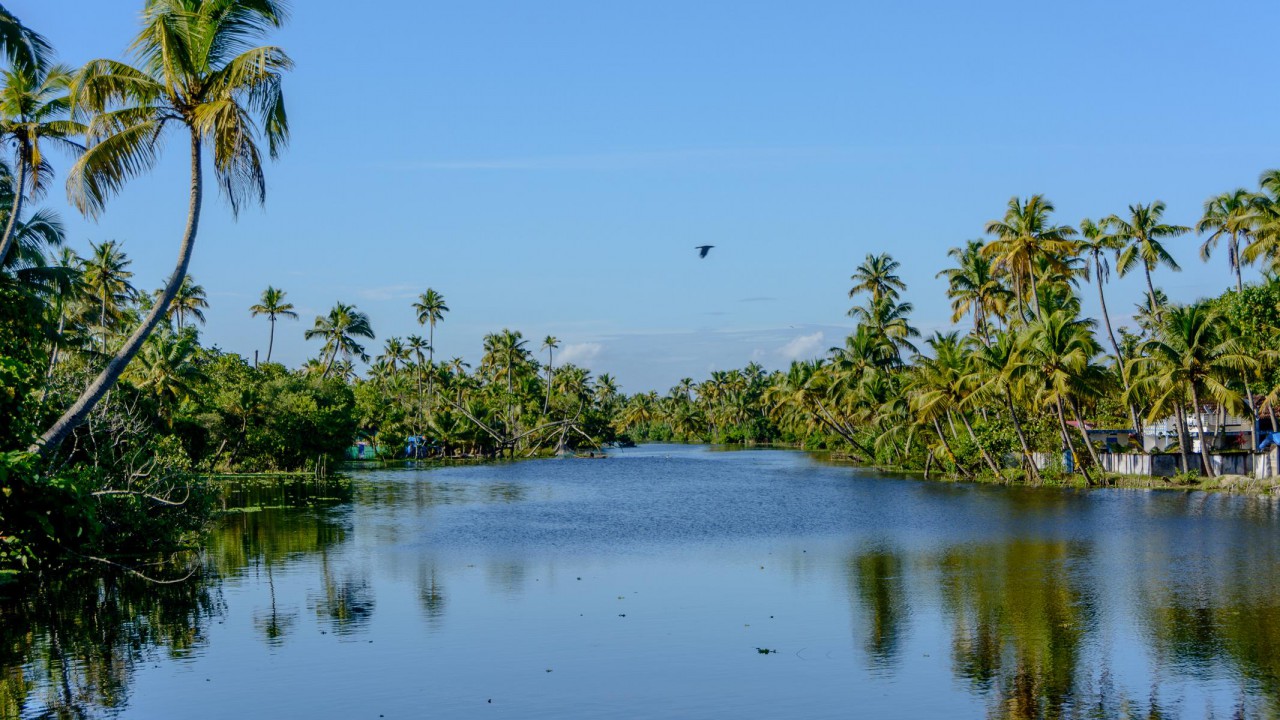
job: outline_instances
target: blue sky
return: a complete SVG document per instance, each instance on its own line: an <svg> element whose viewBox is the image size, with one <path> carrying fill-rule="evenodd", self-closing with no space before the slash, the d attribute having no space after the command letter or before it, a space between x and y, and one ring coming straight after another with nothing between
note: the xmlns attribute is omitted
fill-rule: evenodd
<svg viewBox="0 0 1280 720"><path fill-rule="evenodd" d="M680 378L757 361L772 369L843 342L849 274L868 252L890 252L900 260L921 329L946 328L950 314L939 272L947 249L979 235L1013 195L1046 194L1066 223L1123 211L1129 203L1165 200L1171 220L1191 225L1208 195L1254 183L1262 170L1280 165L1280 102L1272 53L1280 5L1247 0L1214 9L1200 3L1138 2L576 2L368 0L359 4L298 0L289 26L274 38L298 63L285 85L294 140L284 159L269 168L269 203L234 220L218 200L207 203L192 271L211 297L205 341L249 356L266 345L267 324L246 311L268 283L287 290L303 319L278 328L276 358L295 366L318 350L301 333L338 299L369 312L380 339L420 332L409 304L427 286L443 292L452 310L436 332L437 355L478 361L483 334L507 327L523 331L534 350L547 333L562 339L566 357L617 376L625 391L664 390ZM139 286L158 287L172 264L185 218L186 167L181 153L171 153L151 177L132 183L97 223L86 222L53 193L77 250L104 239L124 240ZM53 41L67 63L121 55L135 32L139 0L7 0L6 6ZM1155 281L1179 301L1216 293L1230 283L1224 257L1202 265L1194 236L1172 242L1183 273L1159 272ZM1139 300L1142 279L1131 275L1107 287L1115 307L1127 309ZM693 245L716 244L708 259L698 261ZM1094 287L1085 287L1086 309L1096 308Z"/></svg>

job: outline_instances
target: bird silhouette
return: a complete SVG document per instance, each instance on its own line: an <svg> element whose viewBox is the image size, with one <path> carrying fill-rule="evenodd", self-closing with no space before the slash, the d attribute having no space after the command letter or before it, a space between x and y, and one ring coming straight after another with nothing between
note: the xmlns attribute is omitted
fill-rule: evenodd
<svg viewBox="0 0 1280 720"><path fill-rule="evenodd" d="M716 246L712 245L703 245L694 247L699 251L699 258L706 258L710 250Z"/></svg>

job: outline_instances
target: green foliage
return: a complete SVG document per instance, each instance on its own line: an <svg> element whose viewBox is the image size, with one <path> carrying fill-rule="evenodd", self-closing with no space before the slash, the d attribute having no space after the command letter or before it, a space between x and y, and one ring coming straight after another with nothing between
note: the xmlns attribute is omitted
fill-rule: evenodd
<svg viewBox="0 0 1280 720"><path fill-rule="evenodd" d="M42 305L36 296L0 279L0 450L25 447L35 432L32 396L42 384L45 362Z"/></svg>

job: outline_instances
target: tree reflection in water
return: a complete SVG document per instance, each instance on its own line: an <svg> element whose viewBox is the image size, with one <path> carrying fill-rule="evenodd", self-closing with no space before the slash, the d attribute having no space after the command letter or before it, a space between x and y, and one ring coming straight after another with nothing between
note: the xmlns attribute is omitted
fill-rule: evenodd
<svg viewBox="0 0 1280 720"><path fill-rule="evenodd" d="M901 555L882 548L876 548L849 558L847 565L847 575L851 589L868 620L868 629L865 647L874 667L878 669L892 669L897 662L903 635L910 610L904 579L904 562Z"/></svg>

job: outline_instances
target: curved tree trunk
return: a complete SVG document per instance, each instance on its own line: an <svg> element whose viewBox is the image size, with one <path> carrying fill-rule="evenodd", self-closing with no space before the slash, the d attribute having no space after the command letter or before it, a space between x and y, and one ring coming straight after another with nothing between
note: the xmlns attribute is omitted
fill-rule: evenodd
<svg viewBox="0 0 1280 720"><path fill-rule="evenodd" d="M959 415L971 439L979 451L982 457L992 471L999 478L1003 478L999 467L978 440L974 431L969 421L964 413L960 411Z"/></svg>
<svg viewBox="0 0 1280 720"><path fill-rule="evenodd" d="M1117 370L1121 378L1125 396L1128 397L1130 389L1126 364L1115 337L1106 304L1100 260L1095 258L1095 276L1098 287L1100 304L1106 330L1117 361ZM1132 403L1126 401L1126 406L1129 413L1133 430L1140 435L1143 431L1138 414Z"/></svg>
<svg viewBox="0 0 1280 720"><path fill-rule="evenodd" d="M0 268L4 265L9 252L16 243L16 230L18 218L21 213L23 204L27 170L26 153L20 151L18 161L18 176L16 182L13 204L3 234L0 238Z"/></svg>
<svg viewBox="0 0 1280 720"><path fill-rule="evenodd" d="M1060 396L1056 402L1055 408L1060 427L1061 435L1066 445L1067 450L1070 452L1075 462L1074 463L1084 476L1089 485L1093 484L1092 478L1087 468L1084 463L1080 462L1080 457L1076 450L1067 427L1065 419L1065 412L1061 398Z"/></svg>
<svg viewBox="0 0 1280 720"><path fill-rule="evenodd" d="M1189 462L1188 447L1190 438L1186 428L1185 413L1180 403L1175 408L1175 419L1178 425L1178 437L1182 467L1182 471L1185 473L1189 472Z"/></svg>
<svg viewBox="0 0 1280 720"><path fill-rule="evenodd" d="M273 313L270 318L270 323L269 344L268 351L265 362L270 364L272 354L274 339L274 330L276 322L276 318Z"/></svg>
<svg viewBox="0 0 1280 720"><path fill-rule="evenodd" d="M1038 484L1042 481L1033 456L1027 442L1010 395L1006 392L1004 396L1006 402L1006 406L1010 414L1010 419L1013 424L1022 450L1024 462L1032 479L1033 483Z"/></svg>
<svg viewBox="0 0 1280 720"><path fill-rule="evenodd" d="M188 218L176 266L157 301L142 322L98 376L94 379L77 400L28 450L46 457L53 453L68 435L86 419L89 414L114 385L155 328L165 316L169 306L185 279L198 229L202 198L201 148L199 136L192 130L190 141L191 179Z"/></svg>
<svg viewBox="0 0 1280 720"><path fill-rule="evenodd" d="M1102 464L1099 457L1088 436L1088 431L1085 426L1085 422L1079 404L1073 399L1071 403L1073 414L1078 424L1078 428L1089 455L1095 467L1101 469Z"/></svg>
<svg viewBox="0 0 1280 720"><path fill-rule="evenodd" d="M957 472L965 477L971 476L961 465L950 445L937 418L934 418L932 423L936 433L943 445L947 453L950 457Z"/></svg>

